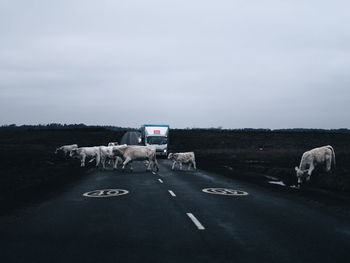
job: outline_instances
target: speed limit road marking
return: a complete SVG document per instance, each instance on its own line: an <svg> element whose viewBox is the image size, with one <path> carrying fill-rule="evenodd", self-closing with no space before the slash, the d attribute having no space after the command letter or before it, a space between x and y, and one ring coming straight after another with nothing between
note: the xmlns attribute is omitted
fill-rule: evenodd
<svg viewBox="0 0 350 263"><path fill-rule="evenodd" d="M110 197L124 195L129 193L129 191L121 189L103 189L99 190L96 190L84 193L83 196L90 197Z"/></svg>
<svg viewBox="0 0 350 263"><path fill-rule="evenodd" d="M243 191L230 189L222 188L206 188L202 190L203 192L211 194L225 195L236 196L243 196L248 195L248 193Z"/></svg>

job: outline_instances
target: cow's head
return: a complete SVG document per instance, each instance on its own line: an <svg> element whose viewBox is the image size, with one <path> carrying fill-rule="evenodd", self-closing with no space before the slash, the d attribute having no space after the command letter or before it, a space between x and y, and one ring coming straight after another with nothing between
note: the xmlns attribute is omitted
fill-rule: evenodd
<svg viewBox="0 0 350 263"><path fill-rule="evenodd" d="M71 150L69 156L75 158L73 157L77 157L79 154L79 148L75 148Z"/></svg>
<svg viewBox="0 0 350 263"><path fill-rule="evenodd" d="M113 151L112 149L114 155L121 157L123 157L123 154L125 150L127 147L127 145L125 144L117 146L115 146L113 147Z"/></svg>
<svg viewBox="0 0 350 263"><path fill-rule="evenodd" d="M308 171L309 170L302 170L298 167L295 167L296 175L298 182L299 185L303 182L305 178Z"/></svg>
<svg viewBox="0 0 350 263"><path fill-rule="evenodd" d="M55 149L55 154L61 153L63 151L63 147L62 146Z"/></svg>
<svg viewBox="0 0 350 263"><path fill-rule="evenodd" d="M169 153L168 155L168 159L172 159L174 155L173 153Z"/></svg>

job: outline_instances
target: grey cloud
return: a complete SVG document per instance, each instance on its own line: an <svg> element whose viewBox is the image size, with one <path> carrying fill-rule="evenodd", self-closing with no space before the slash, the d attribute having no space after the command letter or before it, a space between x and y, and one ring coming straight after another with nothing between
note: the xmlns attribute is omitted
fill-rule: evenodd
<svg viewBox="0 0 350 263"><path fill-rule="evenodd" d="M295 127L333 128L346 127L346 114L350 109L349 99L350 38L348 9L350 5L345 1L259 1L254 0L246 1L116 1L2 1L0 11L0 33L2 37L0 44L0 124L15 123L84 122L88 124L110 124L136 127L145 122L164 122L176 127L204 127L221 126L229 128L248 127L268 127L272 128Z"/></svg>

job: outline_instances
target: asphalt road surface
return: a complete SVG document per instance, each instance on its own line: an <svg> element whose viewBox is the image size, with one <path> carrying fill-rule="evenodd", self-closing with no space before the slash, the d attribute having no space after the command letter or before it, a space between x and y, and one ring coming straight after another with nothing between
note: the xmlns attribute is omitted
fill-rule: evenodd
<svg viewBox="0 0 350 263"><path fill-rule="evenodd" d="M18 210L0 218L0 262L167 262L339 262L350 262L350 221L334 214L316 204L285 194L268 190L256 185L243 183L219 175L200 171L171 171L171 163L167 160L159 160L160 170L158 174L147 172L143 162L133 163L133 172L91 170L86 176L74 185L69 186L60 193L43 202L24 209ZM222 195L203 192L205 188L224 188L243 191L249 195ZM129 191L123 195L112 196L118 192L92 192L93 197L84 196L85 193L101 189L120 189ZM241 192L227 191L219 193L245 194ZM111 197L100 197L109 193Z"/></svg>

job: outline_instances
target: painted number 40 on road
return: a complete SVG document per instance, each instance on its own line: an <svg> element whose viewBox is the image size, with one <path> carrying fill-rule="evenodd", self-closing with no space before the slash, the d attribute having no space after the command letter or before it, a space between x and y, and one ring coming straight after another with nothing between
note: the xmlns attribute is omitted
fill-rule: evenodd
<svg viewBox="0 0 350 263"><path fill-rule="evenodd" d="M103 189L99 190L96 190L84 193L83 195L87 197L110 197L124 195L129 193L129 191L121 189Z"/></svg>
<svg viewBox="0 0 350 263"><path fill-rule="evenodd" d="M206 188L202 190L203 192L211 194L226 195L243 196L248 195L248 193L243 191L230 189L224 188Z"/></svg>

